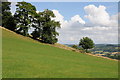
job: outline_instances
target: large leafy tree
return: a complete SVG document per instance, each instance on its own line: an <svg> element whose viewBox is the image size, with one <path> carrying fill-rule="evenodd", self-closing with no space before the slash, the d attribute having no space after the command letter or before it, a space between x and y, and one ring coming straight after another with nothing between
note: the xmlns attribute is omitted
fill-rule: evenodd
<svg viewBox="0 0 120 80"><path fill-rule="evenodd" d="M43 16L43 12L39 12L35 14L35 17L33 21L34 25L33 23L32 26L34 29L34 31L30 34L32 35L34 39L41 38L43 28L44 18Z"/></svg>
<svg viewBox="0 0 120 80"><path fill-rule="evenodd" d="M15 24L14 18L11 13L10 11L10 7L11 3L9 2L2 2L2 26L9 29L14 31L16 27L16 22Z"/></svg>
<svg viewBox="0 0 120 80"><path fill-rule="evenodd" d="M60 28L60 23L51 19L52 18L56 17L55 16L53 12L47 9L44 11L43 10L43 15L42 16L44 17L42 25L43 25L42 34L41 38L43 42L47 43L52 44L56 43L58 40L56 37L60 34L55 30L58 28Z"/></svg>
<svg viewBox="0 0 120 80"><path fill-rule="evenodd" d="M21 35L27 36L28 34L28 30L30 26L31 28L34 18L34 14L36 14L36 10L35 6L32 5L32 4L22 1L24 2L18 2L16 6L17 6L17 8L14 16L16 20L17 26L17 32L23 34Z"/></svg>
<svg viewBox="0 0 120 80"><path fill-rule="evenodd" d="M82 37L84 38L80 40L79 45L79 46L83 46L81 47L86 50L87 53L87 50L93 48L94 47L94 43L93 40L87 37Z"/></svg>
<svg viewBox="0 0 120 80"><path fill-rule="evenodd" d="M38 38L38 37L43 41L41 42L52 44L56 43L58 40L56 37L60 34L55 30L58 28L60 28L60 23L51 19L52 18L56 17L55 16L54 13L50 10L47 9L42 12L37 13L36 20L37 18L37 26L35 26L35 29L32 34L34 38Z"/></svg>

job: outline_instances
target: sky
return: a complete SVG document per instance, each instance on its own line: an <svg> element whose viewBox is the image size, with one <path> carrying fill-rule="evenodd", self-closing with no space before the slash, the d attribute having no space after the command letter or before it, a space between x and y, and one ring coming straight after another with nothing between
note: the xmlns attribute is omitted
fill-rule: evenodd
<svg viewBox="0 0 120 80"><path fill-rule="evenodd" d="M56 17L57 18L52 18L53 20L58 21L61 23L61 28L56 30L58 31L60 35L58 37L58 43L65 44L78 44L80 39L84 37L88 37L92 39L96 44L116 44L118 41L118 7L118 3L116 2L29 2L32 4L37 7L37 11L43 11L44 9L48 9L52 10ZM12 6L12 13L16 12L15 11L15 6L14 8L15 3L12 3L11 8Z"/></svg>

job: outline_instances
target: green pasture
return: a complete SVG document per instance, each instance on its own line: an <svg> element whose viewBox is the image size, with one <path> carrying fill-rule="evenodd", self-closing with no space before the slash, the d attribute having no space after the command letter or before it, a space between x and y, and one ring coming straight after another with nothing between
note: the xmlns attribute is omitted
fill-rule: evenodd
<svg viewBox="0 0 120 80"><path fill-rule="evenodd" d="M118 72L118 62L102 58L100 58L88 55L82 53L78 53L71 51L58 48L38 42L31 39L17 34L13 32L7 31L3 29L2 32L2 77L5 78L117 78Z"/></svg>

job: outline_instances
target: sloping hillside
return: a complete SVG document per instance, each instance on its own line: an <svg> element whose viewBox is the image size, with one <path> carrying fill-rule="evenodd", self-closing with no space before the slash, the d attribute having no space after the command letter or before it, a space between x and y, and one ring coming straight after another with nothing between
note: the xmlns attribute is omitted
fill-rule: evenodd
<svg viewBox="0 0 120 80"><path fill-rule="evenodd" d="M2 55L3 59L3 65L2 63L3 69L2 68L3 74L3 78L116 78L118 73L118 63L119 62L110 60L92 56L84 54L79 54L81 53L76 54L76 52L71 51L62 49L41 43L38 42L31 39L27 37L22 36L4 29L2 30L3 34L2 39L3 43L2 47L3 53Z"/></svg>

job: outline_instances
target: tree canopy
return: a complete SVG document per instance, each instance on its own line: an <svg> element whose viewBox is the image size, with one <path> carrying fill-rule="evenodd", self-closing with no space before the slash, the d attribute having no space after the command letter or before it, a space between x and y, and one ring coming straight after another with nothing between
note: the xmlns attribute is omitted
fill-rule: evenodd
<svg viewBox="0 0 120 80"><path fill-rule="evenodd" d="M56 16L54 14L53 12L49 10L45 10L43 13L44 21L43 25L43 29L41 38L43 42L53 44L57 42L59 40L55 37L58 35L60 34L57 32L56 33L56 28L60 28L60 23L50 19Z"/></svg>
<svg viewBox="0 0 120 80"><path fill-rule="evenodd" d="M13 18L11 11L10 13L10 7L11 3L9 2L2 2L2 26L6 28L14 31L16 27L16 24L14 20L14 16Z"/></svg>
<svg viewBox="0 0 120 80"><path fill-rule="evenodd" d="M94 43L93 40L87 37L82 37L84 38L80 39L79 46L80 46L84 49L86 50L86 53L88 49L90 49L94 47Z"/></svg>
<svg viewBox="0 0 120 80"><path fill-rule="evenodd" d="M31 27L34 16L35 12L36 14L36 10L35 6L32 5L32 4L22 1L24 2L18 2L16 6L17 6L17 8L14 16L16 20L17 26L17 32L18 32L24 35L25 36L29 35L28 34L28 30L30 26Z"/></svg>
<svg viewBox="0 0 120 80"><path fill-rule="evenodd" d="M37 22L37 26L36 24L35 29L32 34L34 38L40 37L38 38L40 38L42 42L52 44L56 43L56 42L59 40L55 37L60 34L55 30L58 28L60 28L60 23L51 19L52 18L56 17L55 16L54 13L50 10L47 9L42 12L36 13L39 15L36 16Z"/></svg>

